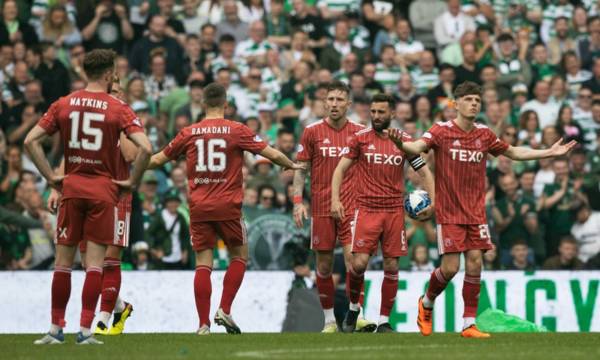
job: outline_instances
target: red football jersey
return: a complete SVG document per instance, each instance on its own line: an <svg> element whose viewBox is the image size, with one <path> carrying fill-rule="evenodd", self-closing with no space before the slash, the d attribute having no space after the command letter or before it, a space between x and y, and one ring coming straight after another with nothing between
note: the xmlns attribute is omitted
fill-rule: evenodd
<svg viewBox="0 0 600 360"><path fill-rule="evenodd" d="M387 135L380 136L371 127L356 133L349 142L349 152L344 156L356 161L357 175L351 180L357 183L356 191L357 201L357 206L362 209L380 212L393 212L403 208L404 190L404 165L408 155L397 148ZM410 155L410 162L413 167L423 163L419 156ZM408 135L404 135L404 141L412 141Z"/></svg>
<svg viewBox="0 0 600 360"><path fill-rule="evenodd" d="M307 126L304 130L300 143L297 155L297 160L311 162L311 210L312 216L331 216L331 180L341 157L348 152L347 141L358 131L362 130L365 126L348 121L342 128L338 130L330 126L326 118ZM340 192L341 201L346 209L354 209L354 189L356 184L354 165L348 171L342 184Z"/></svg>
<svg viewBox="0 0 600 360"><path fill-rule="evenodd" d="M267 145L260 137L256 135L246 126L240 123L224 119L206 119L181 130L174 140L170 142L164 150L165 155L174 160L185 153L187 161L187 173L190 192L190 215L192 221L212 221L241 219L241 207L243 196L243 185L242 172L244 151L249 151L256 154L261 152Z"/></svg>
<svg viewBox="0 0 600 360"><path fill-rule="evenodd" d="M119 163L121 156L119 144L119 136L122 131L128 134L143 131L141 123L135 114L127 104L106 93L79 90L54 102L38 123L47 133L51 135L59 131L63 140L65 163L65 178L63 182L63 198L83 198L101 200L117 204L119 199L117 186L111 180L121 178Z"/></svg>
<svg viewBox="0 0 600 360"><path fill-rule="evenodd" d="M485 203L485 193L486 161L488 153L497 156L505 152L509 145L498 138L487 126L476 123L474 129L469 132L462 131L454 121L435 123L421 138L429 147L435 151L435 168L436 222L440 224L486 224Z"/></svg>
<svg viewBox="0 0 600 360"><path fill-rule="evenodd" d="M117 175L116 180L125 180L129 178L130 174L130 163L127 162L123 156L121 150L121 144L119 141L119 151L120 155L117 162ZM132 200L132 193L128 193L121 196L119 200L119 207L124 208L126 212L131 212Z"/></svg>

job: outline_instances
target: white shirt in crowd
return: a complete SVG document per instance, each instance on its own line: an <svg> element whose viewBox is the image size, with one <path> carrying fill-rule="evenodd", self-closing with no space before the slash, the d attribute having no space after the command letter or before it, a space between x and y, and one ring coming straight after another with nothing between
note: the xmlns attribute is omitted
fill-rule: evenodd
<svg viewBox="0 0 600 360"><path fill-rule="evenodd" d="M178 222L173 228L170 235L171 237L171 243L172 247L170 255L163 257L162 261L166 263L174 263L182 261L182 255L181 244L179 238L180 228L181 224ZM171 229L174 223L177 219L177 214L173 215L167 209L163 209L161 213L167 229Z"/></svg>
<svg viewBox="0 0 600 360"><path fill-rule="evenodd" d="M578 258L583 262L587 262L592 257L600 252L600 212L593 211L585 223L575 223L571 230L571 232L577 241L578 245Z"/></svg>

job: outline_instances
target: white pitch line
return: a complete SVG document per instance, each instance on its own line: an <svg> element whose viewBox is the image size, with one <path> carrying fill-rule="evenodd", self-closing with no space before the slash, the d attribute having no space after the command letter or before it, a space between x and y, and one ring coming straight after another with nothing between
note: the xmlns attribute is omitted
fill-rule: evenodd
<svg viewBox="0 0 600 360"><path fill-rule="evenodd" d="M439 348L445 346L438 344L421 344L417 345L415 344L411 345L384 346L345 346L337 347L315 348L305 349L307 348L285 349L280 349L260 351L247 351L237 352L232 355L237 357L254 358L262 359L265 358L269 358L276 355L293 354L307 354L312 353L335 352L346 352L380 350L400 350L408 348Z"/></svg>

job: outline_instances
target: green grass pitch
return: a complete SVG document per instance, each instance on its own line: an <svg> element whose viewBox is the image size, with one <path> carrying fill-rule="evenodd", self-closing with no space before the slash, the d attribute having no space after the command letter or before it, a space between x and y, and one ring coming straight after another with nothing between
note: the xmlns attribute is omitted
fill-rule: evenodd
<svg viewBox="0 0 600 360"><path fill-rule="evenodd" d="M496 334L490 339L462 339L459 334L434 334L429 337L423 337L418 334L348 334L290 333L284 334L249 334L237 335L213 334L209 336L199 336L191 334L127 334L117 337L101 337L106 343L102 346L75 346L75 335L67 333L65 345L37 346L31 344L38 335L0 335L0 358L13 360L20 359L167 359L217 359L221 360L236 359L347 359L396 359L400 360L419 359L475 359L479 360L492 359L545 359L573 360L578 359L600 359L600 334L578 333Z"/></svg>

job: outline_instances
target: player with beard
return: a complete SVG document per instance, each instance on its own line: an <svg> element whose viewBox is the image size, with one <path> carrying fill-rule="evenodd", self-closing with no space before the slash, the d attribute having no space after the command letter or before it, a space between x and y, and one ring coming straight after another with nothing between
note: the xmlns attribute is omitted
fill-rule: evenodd
<svg viewBox="0 0 600 360"><path fill-rule="evenodd" d="M71 269L78 243L87 241L86 274L82 292L82 308L80 322L80 331L77 336L77 344L103 344L94 338L90 329L99 296L101 292L103 267L107 245L114 244L117 225L116 215L120 192L128 192L137 185L147 165L151 151L151 146L136 115L127 104L109 95L114 76L114 63L116 55L112 50L92 50L85 56L83 67L89 81L85 89L77 91L54 102L35 127L30 131L25 140L25 146L35 164L50 186L62 191L62 199L59 205L56 236L56 251L55 268L52 283L51 330L34 344L58 344L64 342L63 328L66 324L64 317L71 290ZM65 176L59 175L53 171L44 155L41 143L58 131L63 141L65 159ZM122 131L137 145L138 150L131 176L124 180L119 180L119 139Z"/></svg>
<svg viewBox="0 0 600 360"><path fill-rule="evenodd" d="M359 298L370 256L376 253L380 242L384 261L383 265L384 275L381 291L380 317L377 329L379 333L394 332L388 320L397 294L398 284L399 257L407 255L408 245L404 230L404 166L406 160L421 177L426 191L430 194L432 204L417 215L420 220L427 219L433 214L433 201L434 197L433 178L423 159L418 155L409 155L398 149L386 133L394 116L395 100L388 94L378 94L373 97L370 108L372 126L356 133L349 141L348 146L349 150L340 161L334 173L331 186L332 190L331 213L334 218L341 220L352 217L354 225L352 244L353 257L349 273L350 301L349 309L343 323L343 332L354 332L360 308ZM340 198L341 184L348 170L356 162L357 174L352 180L358 183L356 189L356 210L346 208ZM404 141L412 141L408 135L404 135Z"/></svg>
<svg viewBox="0 0 600 360"><path fill-rule="evenodd" d="M355 133L365 127L347 120L346 113L351 104L350 90L346 84L335 80L328 87L325 101L328 114L326 118L309 125L305 129L301 138L297 158L298 162L306 164L306 169L310 168L311 180L311 248L316 254L316 283L325 319L323 333L333 333L339 331L334 314L334 298L335 290L332 276L335 246L338 241L342 246L347 270L351 261L351 218L336 219L331 216L331 179L341 157L348 151L347 140ZM308 170L297 170L294 177L294 218L297 226L302 228L304 219L308 219L307 210L303 202L303 191ZM346 208L353 209L355 200L355 181L349 176L342 184L342 196L341 200ZM364 332L373 332L377 325L362 318L358 322L357 328ZM350 174L354 174L354 169L349 169ZM348 292L348 281L345 288Z"/></svg>
<svg viewBox="0 0 600 360"><path fill-rule="evenodd" d="M441 266L433 271L426 294L419 298L417 324L422 335L429 336L432 332L432 314L435 300L459 270L461 253L465 255L465 273L462 292L464 302L463 325L462 336L472 338L486 338L491 336L477 329L475 322L478 305L483 252L492 248L485 212L485 193L486 161L489 154L496 156L504 155L514 160L531 160L565 155L578 143L574 141L562 145L562 138L549 149L538 150L522 147L514 147L502 141L485 125L476 123L475 119L481 109L481 87L473 82L466 81L455 88L454 95L458 115L455 120L434 124L420 139L413 142L404 142L405 136L399 129L389 129L389 135L399 149L409 154L418 154L431 149L435 150L435 190L437 195L436 214L438 249L442 257Z"/></svg>

